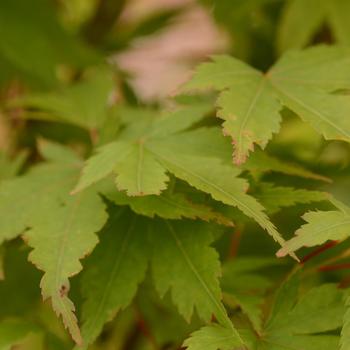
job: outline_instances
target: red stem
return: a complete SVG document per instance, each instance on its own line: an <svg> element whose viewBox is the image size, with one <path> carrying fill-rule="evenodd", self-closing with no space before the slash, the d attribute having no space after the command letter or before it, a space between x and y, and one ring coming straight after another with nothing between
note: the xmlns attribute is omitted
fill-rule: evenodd
<svg viewBox="0 0 350 350"><path fill-rule="evenodd" d="M330 241L332 242L328 242L319 248L318 248L305 256L301 261L300 263L303 264L315 257L319 255L325 251L333 247L338 244L338 241Z"/></svg>
<svg viewBox="0 0 350 350"><path fill-rule="evenodd" d="M229 258L233 258L236 257L238 252L242 236L242 228L237 228L235 232L233 234L231 240L229 251Z"/></svg>
<svg viewBox="0 0 350 350"><path fill-rule="evenodd" d="M317 269L320 271L333 271L345 269L350 269L350 263L341 263L343 264L326 265L322 266Z"/></svg>

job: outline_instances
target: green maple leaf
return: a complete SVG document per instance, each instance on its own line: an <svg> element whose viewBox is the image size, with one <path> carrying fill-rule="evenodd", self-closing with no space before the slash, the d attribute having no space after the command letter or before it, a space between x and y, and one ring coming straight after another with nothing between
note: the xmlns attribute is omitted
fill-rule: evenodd
<svg viewBox="0 0 350 350"><path fill-rule="evenodd" d="M347 45L350 43L349 39L350 33L350 27L347 14L350 12L350 5L348 1L340 0L310 0L306 1L300 0L288 0L282 14L278 31L278 48L280 52L293 48L301 48L307 45L313 38L325 23L329 26L336 40L343 45Z"/></svg>
<svg viewBox="0 0 350 350"><path fill-rule="evenodd" d="M65 325L71 333L73 338L78 344L81 343L76 317L74 315L75 307L67 295L70 287L68 278L80 272L82 268L81 264L79 260L90 252L98 242L97 236L95 234L103 225L107 218L104 209L104 204L98 194L93 191L86 191L65 201L64 205L60 204L50 206L50 211L45 214L44 218L34 220L32 224L32 228L25 232L25 238L33 249L29 256L29 260L35 264L40 270L44 271L44 275L41 281L42 294L44 299L50 298L54 309L58 316L62 316Z"/></svg>
<svg viewBox="0 0 350 350"><path fill-rule="evenodd" d="M244 214L258 222L278 243L285 242L264 212L264 208L252 197L246 193L249 183L238 177L242 171L231 164L228 157L222 158L222 155L229 154L226 141L221 137L217 128L203 128L195 130L182 131L203 117L203 106L195 106L179 111L156 120L144 118L126 128L118 140L100 148L95 156L91 157L87 162L75 191L79 191L113 173L117 174L115 180L119 190L126 190L129 196L158 195L165 189L168 178L167 171L198 189L211 195L214 199L229 205L238 207ZM203 146L210 144L211 148L207 149Z"/></svg>
<svg viewBox="0 0 350 350"><path fill-rule="evenodd" d="M276 350L295 349L319 350L336 349L339 342L339 336L326 334L326 332L332 331L341 327L344 310L344 301L345 293L332 284L327 284L312 288L301 297L298 297L298 292L299 286L298 277L295 276L286 281L280 288L277 293L273 307L268 319L265 323L261 334L257 339L253 334L243 331L242 336L247 335L246 341L254 350Z"/></svg>
<svg viewBox="0 0 350 350"><path fill-rule="evenodd" d="M220 265L216 251L209 246L213 241L213 237L208 227L198 223L185 221L180 223L175 222L155 220L150 233L154 248L154 254L152 254L152 269L157 289L162 297L171 288L173 300L178 306L180 312L189 321L192 315L194 306L196 307L197 312L204 321L210 321L213 309L221 320L226 320L227 316L221 301L221 292L218 279L220 272ZM200 235L195 234L200 230ZM187 292L191 290L191 295ZM205 270L201 269L205 266Z"/></svg>
<svg viewBox="0 0 350 350"><path fill-rule="evenodd" d="M332 93L350 87L349 63L350 59L349 50L332 47L320 46L301 51L293 51L286 54L265 74L232 57L226 56L214 56L211 62L200 65L193 78L182 88L186 91L214 89L220 92L217 102L219 117L224 120L223 127L224 134L231 136L234 147L234 161L238 164L244 163L249 153L254 147L254 143L264 148L274 133L279 131L281 119L280 112L284 106L290 109L327 139L350 141L350 125L347 115L350 105L350 100L348 96Z"/></svg>
<svg viewBox="0 0 350 350"><path fill-rule="evenodd" d="M106 221L105 205L100 197L94 189L90 189L76 196L70 195L70 191L76 182L79 172L81 161L77 163L73 155L69 160L44 163L32 168L30 172L20 177L3 182L0 187L0 210L5 215L0 224L0 242L14 238L23 233L25 238L33 249L28 258L44 273L41 283L42 293L44 299L50 298L54 309L57 314L62 316L64 323L71 333L73 338L77 343L81 343L81 337L74 311L74 305L68 297L69 287L69 277L79 273L82 267L79 260L92 250L97 243L95 232L99 231ZM52 154L52 150L47 150L45 154Z"/></svg>
<svg viewBox="0 0 350 350"><path fill-rule="evenodd" d="M121 209L111 205L109 211L110 217L105 227L101 233L101 241L93 253L87 260L82 277L82 293L85 300L82 309L82 335L85 348L94 341L101 331L103 324L112 319L117 312L129 305L136 293L138 285L143 279L148 265L149 258L147 253L148 241L147 232L145 229L145 219L132 213L126 208Z"/></svg>
<svg viewBox="0 0 350 350"><path fill-rule="evenodd" d="M331 199L332 202L338 206L338 210L328 211L315 211L304 214L303 218L307 223L296 231L296 235L284 244L282 248L278 251L277 255L281 257L297 250L304 246L309 247L320 245L329 240L343 240L350 236L350 208L343 204L337 201L337 202Z"/></svg>
<svg viewBox="0 0 350 350"><path fill-rule="evenodd" d="M149 149L148 144L152 139L158 139L165 140L171 135L186 129L203 118L208 109L206 104L182 109L159 117L156 112L152 115L145 115L143 111L139 114L131 114L130 119L132 118L125 131L119 136L118 141L113 142L104 146L99 149L97 154L88 160L76 189L78 191L88 186L113 172L117 174L116 181L117 185L120 190L126 190L129 195L139 195L158 194L167 187L166 183L169 179L166 174L166 170L154 155Z"/></svg>
<svg viewBox="0 0 350 350"><path fill-rule="evenodd" d="M44 163L32 168L27 174L14 179L2 182L0 186L0 209L3 214L3 218L0 223L0 242L12 239L25 231L38 218L39 220L48 209L52 205L56 207L69 196L69 192L76 182L77 174L77 168L61 163Z"/></svg>
<svg viewBox="0 0 350 350"><path fill-rule="evenodd" d="M211 232L213 227L200 223L185 221L175 222L156 219L150 220L131 213L127 208L122 209L111 206L110 219L105 228L101 233L101 243L87 261L82 282L82 290L85 301L83 305L83 320L82 333L85 347L92 343L100 332L104 323L112 319L117 312L130 304L136 292L138 285L144 277L149 260L151 260L154 279L157 291L162 297L170 289L174 303L178 306L179 312L189 321L195 308L201 319L208 322L213 314L228 330L231 336L239 343L240 338L227 315L224 307L221 302L221 292L218 279L220 271L220 265L217 253L208 245L214 240Z"/></svg>
<svg viewBox="0 0 350 350"><path fill-rule="evenodd" d="M218 277L220 273L220 264L217 252L209 246L213 241L210 225L187 221L176 222L152 220L150 233L154 250L152 254L152 269L156 288L162 297L170 289L172 297L180 312L187 320L191 318L194 308L201 319L208 322L214 314L219 322L230 331L230 336L240 343L241 339L231 322L221 301L221 292Z"/></svg>

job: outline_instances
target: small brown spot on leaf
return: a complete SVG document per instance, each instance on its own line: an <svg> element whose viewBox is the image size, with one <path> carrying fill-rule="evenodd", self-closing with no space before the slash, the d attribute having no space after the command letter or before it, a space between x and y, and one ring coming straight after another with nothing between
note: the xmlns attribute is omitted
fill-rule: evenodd
<svg viewBox="0 0 350 350"><path fill-rule="evenodd" d="M60 287L59 293L62 298L67 295L68 291L68 290L67 286L63 285Z"/></svg>

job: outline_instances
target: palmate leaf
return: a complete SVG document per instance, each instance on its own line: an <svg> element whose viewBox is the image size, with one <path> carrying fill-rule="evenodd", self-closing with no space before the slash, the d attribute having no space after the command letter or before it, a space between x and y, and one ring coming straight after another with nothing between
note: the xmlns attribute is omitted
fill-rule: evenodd
<svg viewBox="0 0 350 350"><path fill-rule="evenodd" d="M33 167L29 173L15 179L3 182L0 186L0 209L4 216L0 226L0 241L12 239L24 233L25 239L33 249L29 258L44 274L41 283L42 292L44 299L50 298L54 309L58 315L62 316L64 323L77 343L81 343L81 337L74 311L74 305L68 297L70 277L81 271L81 265L79 260L92 250L97 243L95 232L99 231L106 221L105 204L93 188L76 196L71 196L69 193L77 179L81 162L77 163L71 160L50 162Z"/></svg>
<svg viewBox="0 0 350 350"><path fill-rule="evenodd" d="M73 166L60 163L44 163L32 168L28 173L15 179L2 182L0 186L0 209L3 217L0 223L0 242L12 239L24 232L27 228L31 226L33 221L42 217L42 213L46 212L50 206L54 206L55 208L69 196L69 192L76 181L77 175L77 168Z"/></svg>
<svg viewBox="0 0 350 350"><path fill-rule="evenodd" d="M225 329L220 326L212 325L194 333L185 343L189 350L197 350L207 346L214 350L221 350L225 349L236 350L250 349L259 350L307 350L319 350L336 349L339 341L339 336L326 334L337 329L341 326L344 312L344 303L345 293L332 284L327 284L312 288L299 298L299 282L297 276L293 276L283 284L278 291L272 307L260 333L255 333L246 328L239 330L248 347L245 347L235 343Z"/></svg>
<svg viewBox="0 0 350 350"><path fill-rule="evenodd" d="M152 269L155 281L156 287L162 297L171 288L173 300L178 306L180 312L187 320L191 319L194 306L196 306L197 312L204 321L210 321L214 309L217 317L224 323L228 320L225 309L221 303L220 288L218 279L220 272L220 266L217 254L214 249L209 247L213 240L209 227L193 222L182 222L180 223L167 221L155 220L150 231L152 241L154 248L154 254L152 254Z"/></svg>
<svg viewBox="0 0 350 350"><path fill-rule="evenodd" d="M268 319L265 323L262 335L259 338L251 334L247 337L246 342L254 344L256 350L275 350L296 349L319 350L336 349L339 341L339 336L326 334L326 332L332 331L338 329L341 325L344 312L344 301L345 293L332 284L327 284L315 287L310 290L300 298L298 295L299 286L298 277L294 276L285 282L280 288L277 293L273 307Z"/></svg>
<svg viewBox="0 0 350 350"><path fill-rule="evenodd" d="M335 38L340 44L347 45L350 43L350 26L348 18L348 14L350 10L350 5L348 1L344 0L310 0L306 1L300 0L289 0L286 5L282 13L278 32L278 39L277 44L280 52L294 48L301 48L307 45L313 38L325 23L329 26Z"/></svg>
<svg viewBox="0 0 350 350"><path fill-rule="evenodd" d="M112 172L116 173L116 185L122 190L126 190L129 195L141 195L158 194L167 187L166 183L169 179L164 168L149 150L147 146L149 140L156 138L165 139L171 135L186 129L193 124L202 119L210 107L206 104L199 105L180 109L180 110L161 116L156 112L152 115L146 114L141 110L139 114L132 111L130 118L126 116L121 118L129 119L129 125L116 141L101 147L96 155L90 158L87 162L75 191L79 191L87 187L110 174Z"/></svg>
<svg viewBox="0 0 350 350"><path fill-rule="evenodd" d="M296 231L296 235L284 244L282 248L278 251L277 255L281 257L297 250L305 246L310 247L322 244L329 240L343 240L350 236L350 208L341 203L332 200L333 203L337 205L339 210L327 211L318 211L306 213L302 218L308 223L304 225Z"/></svg>
<svg viewBox="0 0 350 350"><path fill-rule="evenodd" d="M280 112L283 107L287 107L294 112L303 120L307 122L327 139L332 139L350 141L350 124L347 114L350 107L350 100L348 96L332 94L334 91L350 88L350 50L341 48L320 46L300 51L294 51L286 54L265 74L254 69L241 61L228 56L214 56L211 62L200 65L193 77L184 87L183 91L214 89L221 92L217 101L218 111L218 116L224 120L223 127L224 134L231 136L234 146L234 161L238 164L244 163L249 153L257 143L263 149L274 133L278 132L281 119Z"/></svg>
<svg viewBox="0 0 350 350"><path fill-rule="evenodd" d="M221 325L225 327L232 338L241 343L241 339L231 322L221 301L221 292L218 277L220 273L220 264L217 252L209 246L213 240L211 225L187 221L176 222L153 220L151 224L150 234L153 246L152 261L152 269L156 288L162 297L170 289L173 300L180 312L189 321L195 308L201 319L208 322L214 314Z"/></svg>
<svg viewBox="0 0 350 350"><path fill-rule="evenodd" d="M286 242L284 246L278 251L277 255L281 257L304 246L310 247L311 246L319 245L329 240L343 240L349 237L350 233L350 208L344 204L332 198L331 201L338 209L337 211L322 211L306 213L303 218L308 222L304 225L296 232L296 236ZM341 339L341 350L345 350L348 348L350 336L349 325L350 316L349 309L349 300L346 301L347 310L344 316L344 320Z"/></svg>
<svg viewBox="0 0 350 350"><path fill-rule="evenodd" d="M228 143L221 137L218 128L206 128L187 131L182 131L202 117L204 106L200 107L189 107L185 110L159 119L149 121L145 118L138 122L133 123L126 128L118 141L106 145L99 149L97 154L88 160L75 191L79 191L102 179L113 172L117 174L116 181L118 189L126 189L128 195L158 195L165 188L168 177L166 173L168 171L198 189L211 195L214 199L239 208L244 214L253 219L271 235L280 245L284 241L264 212L264 208L251 196L246 193L249 184L243 179L238 178L241 171L230 163ZM157 165L153 171L149 171L150 162ZM185 116L187 116L187 122L183 122ZM149 160L145 162L145 153ZM135 153L135 146L140 151ZM205 148L210 144L210 149Z"/></svg>
<svg viewBox="0 0 350 350"><path fill-rule="evenodd" d="M65 201L64 205L58 204L50 207L50 212L46 213L44 218L33 221L32 228L25 233L25 238L33 249L29 256L29 260L35 264L40 270L44 271L44 275L41 281L42 294L44 299L50 298L54 309L58 316L62 316L64 323L71 333L74 340L79 344L81 343L80 337L80 333L74 313L75 307L67 295L70 288L68 278L78 273L82 268L79 260L90 252L98 242L95 232L99 231L107 219L105 211L105 207L99 195L92 190L90 190L71 198ZM50 236L48 240L48 232L50 232Z"/></svg>
<svg viewBox="0 0 350 350"><path fill-rule="evenodd" d="M183 316L189 321L195 309L202 320L209 321L214 314L230 335L238 344L242 341L227 315L221 300L221 292L218 279L220 272L220 263L216 251L209 246L213 239L212 231L214 227L200 222L180 221L169 221L157 219L151 220L133 213L128 209L110 205L110 218L108 223L101 233L101 243L87 260L82 281L82 290L85 301L82 308L83 320L82 333L85 347L92 343L100 332L104 323L110 320L119 310L128 306L136 293L137 287L144 277L150 259L154 280L157 289L162 298L169 289L174 302Z"/></svg>

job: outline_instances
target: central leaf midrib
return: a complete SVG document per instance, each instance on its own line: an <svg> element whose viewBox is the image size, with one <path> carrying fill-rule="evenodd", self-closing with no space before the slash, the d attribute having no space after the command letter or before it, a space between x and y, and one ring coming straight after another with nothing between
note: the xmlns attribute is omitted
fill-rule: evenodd
<svg viewBox="0 0 350 350"><path fill-rule="evenodd" d="M71 230L71 226L73 222L77 212L81 204L81 199L82 195L78 195L75 200L73 209L71 210L70 215L63 231L63 235L62 235L60 240L59 245L58 259L56 264L55 273L56 278L55 279L55 290L59 290L61 286L60 278L61 276L62 268L64 260L64 252L68 238L68 234Z"/></svg>
<svg viewBox="0 0 350 350"><path fill-rule="evenodd" d="M244 116L241 124L240 125L238 133L238 145L237 149L239 153L241 153L241 149L243 136L243 131L245 127L247 124L252 112L254 109L263 91L264 85L266 84L266 80L264 76L261 76L260 81L258 85L255 93L252 97L252 98L251 102Z"/></svg>
<svg viewBox="0 0 350 350"><path fill-rule="evenodd" d="M138 154L137 173L137 190L140 194L143 192L142 189L142 169L144 158L144 150L143 143L141 142L139 142L138 150Z"/></svg>

